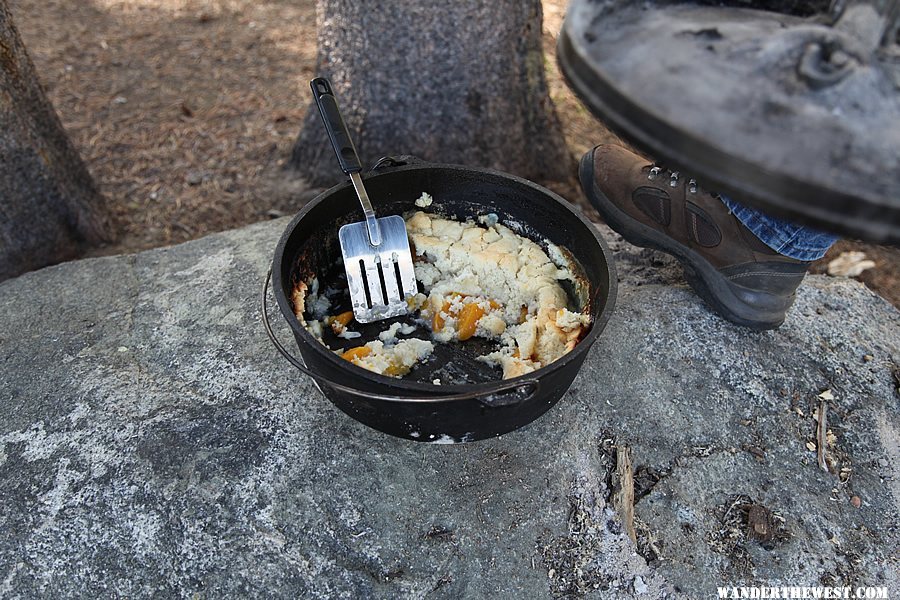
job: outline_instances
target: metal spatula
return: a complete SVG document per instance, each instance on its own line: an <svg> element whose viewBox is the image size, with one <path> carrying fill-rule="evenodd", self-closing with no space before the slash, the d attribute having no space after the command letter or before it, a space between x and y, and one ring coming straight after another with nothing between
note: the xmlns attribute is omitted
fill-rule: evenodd
<svg viewBox="0 0 900 600"><path fill-rule="evenodd" d="M310 83L316 103L342 170L349 176L359 199L365 218L364 222L346 224L339 229L339 239L346 272L354 317L358 322L367 323L408 313L407 298L418 293L411 253L404 220L399 216L376 217L361 177L362 166L339 109L329 81L324 78L314 78Z"/></svg>

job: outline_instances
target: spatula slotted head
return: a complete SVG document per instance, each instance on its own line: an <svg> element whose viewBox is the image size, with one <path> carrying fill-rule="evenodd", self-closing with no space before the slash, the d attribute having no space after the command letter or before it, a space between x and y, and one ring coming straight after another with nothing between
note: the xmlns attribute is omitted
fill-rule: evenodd
<svg viewBox="0 0 900 600"><path fill-rule="evenodd" d="M376 247L371 244L365 222L346 224L339 229L339 239L346 272L354 317L360 323L367 323L405 314L408 310L407 298L418 291L405 223L400 216L390 216L377 219L383 241Z"/></svg>

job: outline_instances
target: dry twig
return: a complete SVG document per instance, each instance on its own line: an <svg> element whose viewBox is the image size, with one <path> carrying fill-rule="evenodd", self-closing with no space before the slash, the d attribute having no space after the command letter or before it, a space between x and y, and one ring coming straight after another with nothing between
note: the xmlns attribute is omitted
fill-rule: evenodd
<svg viewBox="0 0 900 600"><path fill-rule="evenodd" d="M820 402L818 410L817 429L817 458L819 467L828 474L829 471L826 454L827 450L827 401L823 399Z"/></svg>
<svg viewBox="0 0 900 600"><path fill-rule="evenodd" d="M616 445L616 474L618 481L618 488L613 498L613 503L617 513L626 530L627 534L633 542L637 542L634 524L634 483L632 462L629 448L624 445Z"/></svg>

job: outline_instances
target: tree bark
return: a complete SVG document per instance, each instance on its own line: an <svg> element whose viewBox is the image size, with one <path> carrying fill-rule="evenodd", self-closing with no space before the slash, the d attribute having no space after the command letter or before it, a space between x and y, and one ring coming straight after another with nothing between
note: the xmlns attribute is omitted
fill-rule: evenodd
<svg viewBox="0 0 900 600"><path fill-rule="evenodd" d="M575 163L569 153L546 84L541 43L541 0L461 0L449 3L432 0L405 0L398 2L362 2L355 0L318 0L318 74L330 77L343 114L365 165L384 155L411 154L430 161L466 164L497 169L542 182L571 180ZM314 185L332 184L342 178L315 107L310 106L289 163Z"/></svg>
<svg viewBox="0 0 900 600"><path fill-rule="evenodd" d="M33 269L76 257L86 245L108 241L109 236L103 200L40 85L35 70L16 29L6 0L0 0L0 281Z"/></svg>

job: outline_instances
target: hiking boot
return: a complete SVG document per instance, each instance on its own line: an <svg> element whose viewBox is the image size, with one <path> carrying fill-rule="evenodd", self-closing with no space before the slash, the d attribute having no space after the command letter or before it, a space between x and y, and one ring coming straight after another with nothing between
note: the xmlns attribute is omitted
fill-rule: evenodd
<svg viewBox="0 0 900 600"><path fill-rule="evenodd" d="M756 329L773 329L781 324L810 263L783 256L763 243L733 215L717 195L705 191L692 180L658 166L618 145L599 145L582 157L579 168L580 183L588 198L609 226L634 245L656 249L672 255L682 264L687 282L719 315L736 324Z"/></svg>

